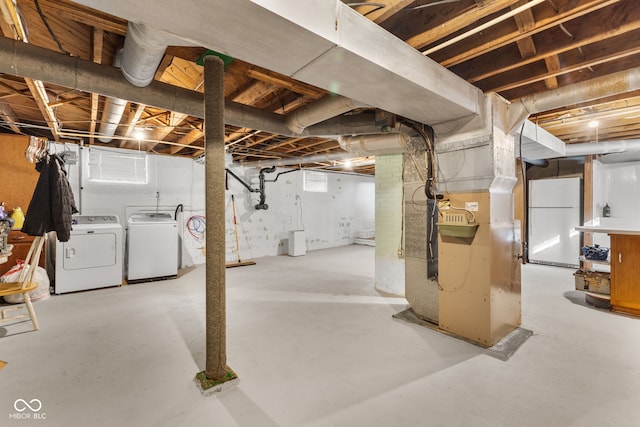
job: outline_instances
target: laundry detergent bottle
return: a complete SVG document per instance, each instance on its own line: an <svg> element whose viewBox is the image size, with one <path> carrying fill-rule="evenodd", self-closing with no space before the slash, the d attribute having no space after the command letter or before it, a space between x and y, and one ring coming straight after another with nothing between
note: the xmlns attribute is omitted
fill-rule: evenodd
<svg viewBox="0 0 640 427"><path fill-rule="evenodd" d="M25 217L21 207L15 207L13 211L11 217L14 221L14 223L12 229L20 230L22 227L24 223Z"/></svg>

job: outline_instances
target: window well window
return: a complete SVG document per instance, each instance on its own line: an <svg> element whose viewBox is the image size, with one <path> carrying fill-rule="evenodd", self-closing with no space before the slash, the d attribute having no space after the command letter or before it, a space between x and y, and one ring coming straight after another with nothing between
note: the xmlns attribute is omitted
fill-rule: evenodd
<svg viewBox="0 0 640 427"><path fill-rule="evenodd" d="M328 187L327 174L322 172L304 171L303 190L309 192L328 192Z"/></svg>
<svg viewBox="0 0 640 427"><path fill-rule="evenodd" d="M97 182L121 184L147 184L148 180L148 157L146 153L136 152L129 153L119 152L97 149L89 149L89 170L88 179L92 182Z"/></svg>

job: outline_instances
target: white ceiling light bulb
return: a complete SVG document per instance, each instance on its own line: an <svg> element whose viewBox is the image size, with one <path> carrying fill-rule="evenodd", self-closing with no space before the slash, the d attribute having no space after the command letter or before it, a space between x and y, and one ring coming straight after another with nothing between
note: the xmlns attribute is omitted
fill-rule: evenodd
<svg viewBox="0 0 640 427"><path fill-rule="evenodd" d="M351 169L352 165L351 160L346 160L343 165L347 169Z"/></svg>
<svg viewBox="0 0 640 427"><path fill-rule="evenodd" d="M597 120L593 120L589 122L588 125L590 128L594 128L598 127L599 122Z"/></svg>
<svg viewBox="0 0 640 427"><path fill-rule="evenodd" d="M140 129L136 129L133 131L133 135L134 139L139 140L143 139L144 137L144 132Z"/></svg>

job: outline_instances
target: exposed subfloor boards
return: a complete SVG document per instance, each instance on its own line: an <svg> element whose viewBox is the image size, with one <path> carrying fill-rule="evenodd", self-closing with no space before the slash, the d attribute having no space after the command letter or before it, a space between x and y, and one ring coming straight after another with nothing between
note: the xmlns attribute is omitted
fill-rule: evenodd
<svg viewBox="0 0 640 427"><path fill-rule="evenodd" d="M178 279L63 295L34 303L42 330L30 333L30 322L0 324L0 359L9 362L0 373L0 417L2 425L32 425L12 418L16 399L40 399L47 421L33 421L33 425L74 426L338 426L635 426L640 415L640 320L587 306L582 293L574 290L573 270L535 265L523 266L523 327L535 332L507 362L486 355L480 348L446 335L392 318L393 314L408 308L405 299L382 297L374 291L374 247L354 246L310 252L301 257L280 256L257 259L257 265L227 270L227 346L229 363L241 374L239 385L221 394L202 396L193 381L193 373L204 369L205 355L204 267L187 270Z"/></svg>

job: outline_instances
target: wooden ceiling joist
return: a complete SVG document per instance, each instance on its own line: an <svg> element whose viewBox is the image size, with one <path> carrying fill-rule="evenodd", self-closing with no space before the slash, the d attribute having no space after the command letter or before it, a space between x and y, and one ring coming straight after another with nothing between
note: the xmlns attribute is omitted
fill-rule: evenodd
<svg viewBox="0 0 640 427"><path fill-rule="evenodd" d="M10 128L14 132L17 134L21 134L22 132L20 128L14 112L12 108L9 104L4 101L0 100L0 118L4 124Z"/></svg>
<svg viewBox="0 0 640 427"><path fill-rule="evenodd" d="M605 63L619 60L631 56L640 54L640 47L638 47L620 52L618 52L595 59L584 61L570 66L560 67L559 62L556 67L556 71L549 71L546 73L533 76L497 87L490 87L484 89L497 92L501 92L542 81L562 75L594 67Z"/></svg>
<svg viewBox="0 0 640 427"><path fill-rule="evenodd" d="M456 45L452 53L445 49L445 56L440 58L441 54L435 56L440 64L446 67L450 67L488 53L526 37L532 36L536 34L595 11L602 8L610 6L621 0L577 0L571 3L580 3L572 8L568 6L568 0L563 0L558 13L553 13L537 18L535 27L523 33L516 28L511 31L505 31L505 27L499 26L491 28L474 38L474 46L467 45L463 46ZM556 4L560 4L560 0L556 0Z"/></svg>
<svg viewBox="0 0 640 427"><path fill-rule="evenodd" d="M301 95L309 96L315 98L319 98L328 92L319 89L307 84L302 83L273 72L256 68L252 68L247 71L247 76L259 81L284 88Z"/></svg>
<svg viewBox="0 0 640 427"><path fill-rule="evenodd" d="M431 0L368 0L371 5L353 6L356 11L419 50L438 48L430 57L482 90L497 90L509 100L624 70L638 67L640 52L637 42L640 37L640 10L636 0L461 0L446 2ZM35 3L28 0L15 0L22 18L12 21L0 20L0 27L9 38L27 39L19 33L22 22L29 28L29 43L50 50L68 52L75 58L110 65L127 29L127 21L81 6L70 0L39 0L42 16L36 11ZM5 131L30 133L21 123L37 125L45 121L54 135L61 127L96 139L104 101L98 93L71 93L74 89L56 86L45 82L25 84L21 76L0 75L0 100L6 100L0 116ZM236 58L225 68L224 93L227 101L235 101L270 114L287 115L325 96L327 91ZM201 155L203 133L200 119L141 104L129 104L113 141L102 145L118 147L138 146L130 143L135 127L144 128L149 134L141 149L152 150L161 143L160 152L189 157ZM549 131L569 142L585 141L594 136L583 130L586 119L597 119L604 127L599 133L600 140L616 137L639 137L640 131L633 94L625 94L622 98L609 100L612 104L591 101L580 108L562 107L563 117L548 111L533 118ZM227 124L225 128L225 144L235 160L289 158L340 151L338 144L330 139L286 136ZM195 63L206 48L195 47L168 47L154 78L175 87L202 92L202 66ZM354 170L370 174L376 166L354 164ZM483 30L458 42L450 42L479 29ZM338 169L334 162L320 162L325 168ZM31 130L40 137L43 130Z"/></svg>
<svg viewBox="0 0 640 427"><path fill-rule="evenodd" d="M538 34L533 38L537 47L537 53L534 57L525 58L521 61L513 61L506 51L507 47L503 47L495 52L495 58L491 61L487 61L486 58L480 57L468 61L464 64L452 69L470 82L477 82L540 61L611 38L620 36L640 30L640 7L628 8L627 3L614 5L611 10L618 19L614 20L606 19L605 10L598 10L584 17L580 26L571 29L572 38L566 36L558 26Z"/></svg>
<svg viewBox="0 0 640 427"><path fill-rule="evenodd" d="M459 31L471 26L484 18L508 8L522 0L494 0L477 3L472 7L468 7L464 12L460 13L455 9L451 9L448 16L446 12L438 17L436 22L430 22L431 29L422 33L412 36L405 41L416 49L420 50ZM412 12L418 16L418 10ZM424 13L429 13L425 8Z"/></svg>
<svg viewBox="0 0 640 427"><path fill-rule="evenodd" d="M92 61L97 64L101 64L102 62L104 41L104 30L98 28L94 28L92 34ZM99 94L95 93L91 93L91 97L90 130L89 128L90 136L90 144L94 144L94 136L96 129L98 117L99 99Z"/></svg>
<svg viewBox="0 0 640 427"><path fill-rule="evenodd" d="M191 145L198 140L204 137L204 132L200 129L196 128L193 129L177 141L178 144L187 145ZM176 146L172 146L169 150L169 154L175 154L182 150L184 147Z"/></svg>
<svg viewBox="0 0 640 427"><path fill-rule="evenodd" d="M41 7L52 9L62 16L71 20L82 23L91 27L94 27L120 35L125 35L127 31L127 20L116 18L110 15L94 10L89 9L68 0L40 0Z"/></svg>

